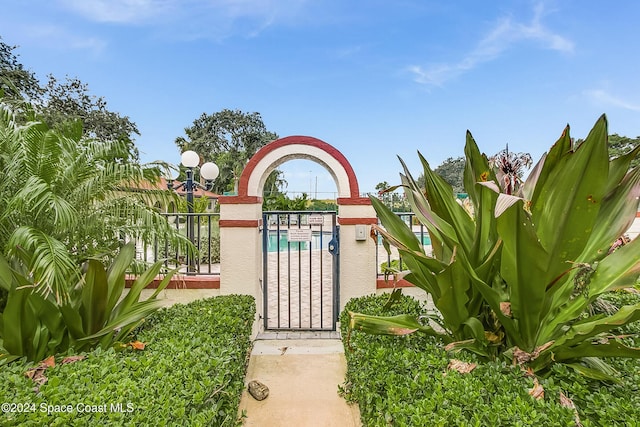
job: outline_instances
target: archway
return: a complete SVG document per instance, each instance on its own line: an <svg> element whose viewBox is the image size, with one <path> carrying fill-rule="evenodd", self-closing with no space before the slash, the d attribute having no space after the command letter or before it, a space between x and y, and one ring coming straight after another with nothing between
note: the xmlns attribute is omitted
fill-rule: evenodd
<svg viewBox="0 0 640 427"><path fill-rule="evenodd" d="M266 300L264 292L261 233L263 229L262 212L262 194L266 179L273 170L289 160L302 159L310 160L325 167L336 182L338 211L337 223L340 227L339 248L342 266L339 273L340 290L336 300L341 311L350 298L376 292L375 242L369 238L370 225L376 223L377 219L369 199L360 197L357 179L352 167L343 154L333 146L316 138L305 136L289 136L275 141L265 146L250 159L240 177L237 195L220 197L221 280L220 289L222 294L239 293L250 294L256 297L259 319L264 315L263 304ZM263 322L256 322L256 329L260 329Z"/></svg>

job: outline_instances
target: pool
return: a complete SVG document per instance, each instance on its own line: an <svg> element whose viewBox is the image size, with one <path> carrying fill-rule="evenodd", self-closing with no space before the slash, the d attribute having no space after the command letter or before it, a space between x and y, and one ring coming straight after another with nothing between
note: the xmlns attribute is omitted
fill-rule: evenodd
<svg viewBox="0 0 640 427"><path fill-rule="evenodd" d="M289 243L291 250L295 250L322 249L328 249L328 243L332 240L333 236L331 232L312 231L312 240L303 242L288 242L288 235L287 230L282 230L278 231L274 230L268 230L267 252L277 252L279 247L279 252L285 252L289 250Z"/></svg>

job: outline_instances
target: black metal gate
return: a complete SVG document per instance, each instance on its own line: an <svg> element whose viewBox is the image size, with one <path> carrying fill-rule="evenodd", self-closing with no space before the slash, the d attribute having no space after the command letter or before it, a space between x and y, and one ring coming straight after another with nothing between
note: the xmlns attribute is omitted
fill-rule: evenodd
<svg viewBox="0 0 640 427"><path fill-rule="evenodd" d="M317 211L272 211L263 213L263 264L264 330L334 330L338 316L339 256L339 230L335 212Z"/></svg>

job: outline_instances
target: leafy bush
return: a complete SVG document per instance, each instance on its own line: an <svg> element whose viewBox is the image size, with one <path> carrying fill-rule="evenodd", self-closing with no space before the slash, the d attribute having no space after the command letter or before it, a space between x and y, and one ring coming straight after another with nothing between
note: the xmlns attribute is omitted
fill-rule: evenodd
<svg viewBox="0 0 640 427"><path fill-rule="evenodd" d="M0 253L0 287L9 293L4 311L0 315L0 349L5 349L0 356L0 362L14 360L22 356L31 361L36 361L72 348L79 351L99 344L103 348L124 340L144 318L161 307L162 303L155 298L168 284L175 270L165 276L154 293L147 300L139 301L141 292L158 274L163 266L163 261L158 261L137 277L128 293L123 297L125 285L125 275L135 256L133 244L127 244L121 250L108 269L98 260L90 259L85 263L83 275L74 288L70 289L68 301L61 303L51 293L46 297L36 291L35 279L28 269L36 255L20 250L20 262L15 262L12 268Z"/></svg>
<svg viewBox="0 0 640 427"><path fill-rule="evenodd" d="M526 375L526 371L502 360L481 363L477 355L466 351L455 356L463 361L478 364L470 373L464 374L447 369L451 357L442 347L437 338L421 334L398 336L364 334L348 330L349 311L384 316L406 313L416 316L425 315L424 308L412 298L404 296L388 310L382 309L390 297L386 295L359 298L350 300L341 315L341 325L347 361L346 381L342 388L344 397L359 404L363 425L370 427L405 426L563 426L576 425L576 411L561 404L560 393L570 398L575 406L579 420L585 426L635 425L640 416L640 364L637 359L618 359L609 361L620 373L621 383L613 384L592 381L564 365L554 365L544 377L537 379L544 390L544 398L537 400L528 393L534 387L534 380ZM616 301L617 295L606 296L617 304L638 303L638 296L621 296L627 301ZM639 345L640 323L633 323L635 337L627 344Z"/></svg>
<svg viewBox="0 0 640 427"><path fill-rule="evenodd" d="M0 95L0 196L0 252L10 259L17 257L17 247L40 254L28 268L33 274L39 291L46 297L52 292L60 303L67 299L68 287L75 285L80 274L79 267L85 259L99 255L114 254L120 246L123 236L151 243L157 239L168 240L178 247L192 249L187 239L176 232L153 206L158 200L166 206L178 196L164 190L127 191L127 188L148 187L149 181L156 182L161 175L157 164L142 165L130 159L130 142L128 138L112 140L98 140L87 138L80 121L55 129L50 128L31 112L27 124L20 119Z"/></svg>
<svg viewBox="0 0 640 427"><path fill-rule="evenodd" d="M640 319L640 304L627 305L611 315L584 316L588 308L601 294L635 284L640 272L639 238L609 254L610 245L630 226L636 215L640 193L640 166L627 172L630 162L640 151L640 147L619 158L609 160L606 118L602 115L582 145L574 146L567 127L560 138L534 168L526 182L518 188L503 172L491 168L485 155L481 154L471 135L467 133L465 185L472 206L471 213L455 200L451 186L433 171L421 155L425 179L424 188L418 186L405 166L401 179L413 212L427 228L432 242L433 256L428 256L410 228L376 198L370 198L384 228L378 228L385 244L396 246L410 272L406 279L429 293L442 316L441 329L434 329L409 316L400 316L392 319L374 318L353 313L350 323L355 327L374 333L403 334L418 331L440 337L451 350L467 349L490 360L500 356L541 372L556 362L565 363L585 374L612 379L601 357L640 357L640 350L627 347L609 331L617 326Z"/></svg>
<svg viewBox="0 0 640 427"><path fill-rule="evenodd" d="M74 363L57 365L44 371L48 381L39 387L39 393L34 392L34 383L24 375L30 364L17 362L0 369L0 402L28 403L34 411L23 413L4 413L0 424L9 426L28 425L71 426L99 425L156 426L164 425L225 426L236 425L238 406L244 382L247 357L251 343L250 338L255 308L253 297L232 295L196 301L187 305L176 305L153 314L137 332L136 338L147 345L142 351L127 349L121 351L97 349L84 354L86 359ZM76 405L106 405L106 413L80 413ZM47 415L47 405L73 405L70 413L59 412ZM112 411L111 404L121 403L123 412Z"/></svg>

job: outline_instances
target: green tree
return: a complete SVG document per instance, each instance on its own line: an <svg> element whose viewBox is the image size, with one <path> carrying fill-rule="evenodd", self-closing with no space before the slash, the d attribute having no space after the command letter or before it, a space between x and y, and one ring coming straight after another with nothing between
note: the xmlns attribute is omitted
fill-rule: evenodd
<svg viewBox="0 0 640 427"><path fill-rule="evenodd" d="M456 157L458 158L449 157L444 161L434 170L439 175L448 183L452 186L454 193L463 193L464 191L463 177L465 166L465 157ZM420 174L417 180L417 184L422 187L424 187L425 179L424 174Z"/></svg>
<svg viewBox="0 0 640 427"><path fill-rule="evenodd" d="M625 136L621 136L617 134L609 135L609 153L611 158L616 158L628 153L636 149L640 146L640 136L632 139ZM636 155L630 165L630 169L640 165L640 156Z"/></svg>
<svg viewBox="0 0 640 427"><path fill-rule="evenodd" d="M268 211L297 211L308 210L309 201L307 193L302 193L302 195L298 196L291 200L286 194L280 194L265 199L263 205L263 210Z"/></svg>
<svg viewBox="0 0 640 427"><path fill-rule="evenodd" d="M267 130L259 113L246 113L239 110L226 109L210 115L204 113L189 127L185 128L187 138L181 137L176 138L175 143L181 151L194 150L208 160L217 164L221 173L214 183L213 191L220 194L226 191L236 191L239 178L247 162L261 147L278 138L277 134ZM274 181L282 178L276 174L270 175L269 180ZM271 188L272 184L268 180L264 188Z"/></svg>
<svg viewBox="0 0 640 427"><path fill-rule="evenodd" d="M88 85L75 78L66 78L62 83L53 76L49 75L47 84L44 89L43 102L39 109L41 117L50 127L58 129L63 128L79 120L83 122L83 131L84 137L105 141L119 142L125 145L127 149L126 154L120 151L106 154L119 161L135 161L140 157L134 142L135 135L140 135L137 125L126 116L122 116L118 113L109 110L105 99L90 94Z"/></svg>
<svg viewBox="0 0 640 427"><path fill-rule="evenodd" d="M638 152L640 145L640 136L635 138L631 138L613 133L615 134L608 135L608 150L610 159L614 159L629 154L633 157L629 169L633 168L640 165L640 152ZM582 139L578 139L574 142L576 146L580 146L585 141ZM633 150L636 150L635 154L630 154Z"/></svg>
<svg viewBox="0 0 640 427"><path fill-rule="evenodd" d="M86 258L114 253L122 244L123 237L151 242L158 236L170 239L174 245L188 245L153 207L153 202L161 198L174 197L168 192L159 190L154 192L134 192L127 189L147 179L159 179L160 170L154 165L143 165L133 162L119 162L112 159L127 157L129 146L124 141L87 139L83 135L80 121L63 129L50 129L47 125L32 118L27 124L20 124L10 106L0 100L0 196L0 250L15 260L24 252L31 254L29 269L44 296L53 293L57 301L64 301L68 295L68 287L77 282L80 262Z"/></svg>
<svg viewBox="0 0 640 427"><path fill-rule="evenodd" d="M0 39L0 89L4 94L3 102L11 104L17 119L23 121L30 117L28 110L33 109L39 114L39 120L45 121L50 128L63 129L69 126L73 127L78 120L82 120L84 137L107 141L119 141L127 145L127 152L118 152L118 161L136 161L140 157L134 142L135 135L140 135L136 124L127 117L109 110L105 99L90 94L88 85L75 78L66 78L62 82L49 74L47 83L43 88L34 73L25 69L14 52L18 47L8 45ZM106 155L116 155L114 151Z"/></svg>
<svg viewBox="0 0 640 427"><path fill-rule="evenodd" d="M28 70L19 62L18 57L14 52L18 46L10 46L3 42L0 36L0 89L4 94L6 100L36 99L40 97L42 93L38 80L33 72Z"/></svg>

